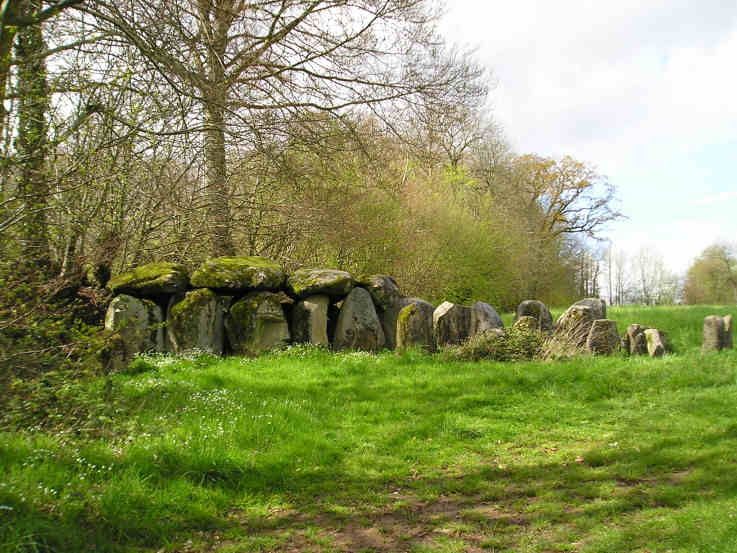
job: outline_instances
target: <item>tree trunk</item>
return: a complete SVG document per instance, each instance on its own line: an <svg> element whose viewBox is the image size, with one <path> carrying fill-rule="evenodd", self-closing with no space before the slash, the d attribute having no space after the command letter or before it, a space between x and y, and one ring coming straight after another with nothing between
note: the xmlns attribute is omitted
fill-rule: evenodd
<svg viewBox="0 0 737 553"><path fill-rule="evenodd" d="M213 256L229 256L236 255L232 235L227 177L225 147L224 116L222 107L216 103L210 103L206 106L205 155L206 186L208 197L211 252Z"/></svg>

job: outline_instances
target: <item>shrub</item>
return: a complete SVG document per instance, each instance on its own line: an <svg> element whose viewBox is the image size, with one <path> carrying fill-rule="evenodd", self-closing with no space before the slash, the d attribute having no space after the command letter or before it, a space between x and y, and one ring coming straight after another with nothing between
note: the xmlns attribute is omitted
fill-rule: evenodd
<svg viewBox="0 0 737 553"><path fill-rule="evenodd" d="M510 361L529 360L538 356L542 345L542 335L538 330L514 327L505 332L499 329L494 329L472 336L461 345L452 347L446 350L446 356L451 359L469 361L489 360L502 361Z"/></svg>

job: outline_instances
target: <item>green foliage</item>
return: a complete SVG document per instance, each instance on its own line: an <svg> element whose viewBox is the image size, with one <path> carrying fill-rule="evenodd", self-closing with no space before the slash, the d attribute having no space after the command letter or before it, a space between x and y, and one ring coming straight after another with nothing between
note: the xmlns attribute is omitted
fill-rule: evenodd
<svg viewBox="0 0 737 553"><path fill-rule="evenodd" d="M715 244L705 249L694 261L688 270L684 287L684 301L688 304L705 304L734 303L737 299L737 251L733 245L721 244Z"/></svg>
<svg viewBox="0 0 737 553"><path fill-rule="evenodd" d="M504 332L499 332L492 330L472 336L462 344L448 349L445 353L448 359L471 361L489 360L498 361L521 361L534 359L539 353L543 343L543 336L538 330L521 327L513 327Z"/></svg>

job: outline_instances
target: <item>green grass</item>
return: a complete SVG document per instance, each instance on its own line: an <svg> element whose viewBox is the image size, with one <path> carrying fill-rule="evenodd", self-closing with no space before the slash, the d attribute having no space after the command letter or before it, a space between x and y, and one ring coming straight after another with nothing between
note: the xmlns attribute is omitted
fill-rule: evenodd
<svg viewBox="0 0 737 553"><path fill-rule="evenodd" d="M424 354L335 354L302 347L255 359L201 357L194 359L150 358L126 375L57 387L42 403L9 407L4 419L21 428L0 433L0 552L150 551L239 552L262 551L404 551L428 553L472 551L587 552L720 552L737 550L737 352L702 355L699 350L702 316L730 313L730 307L683 308L610 309L621 330L633 321L668 330L678 352L663 359L583 358L565 362L501 363L442 362Z"/></svg>

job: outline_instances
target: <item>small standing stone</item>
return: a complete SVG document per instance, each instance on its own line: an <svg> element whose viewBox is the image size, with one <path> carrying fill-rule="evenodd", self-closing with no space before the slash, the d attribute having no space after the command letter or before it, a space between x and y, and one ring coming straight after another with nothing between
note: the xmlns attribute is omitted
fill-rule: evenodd
<svg viewBox="0 0 737 553"><path fill-rule="evenodd" d="M628 326L622 339L622 346L629 355L647 355L647 341L644 332L650 327L644 327L639 324L633 323Z"/></svg>
<svg viewBox="0 0 737 553"><path fill-rule="evenodd" d="M224 344L224 314L230 299L219 297L211 290L203 288L191 291L182 296L174 296L170 302L167 312L167 340L170 351L177 354L195 350L207 351L219 355L223 354Z"/></svg>
<svg viewBox="0 0 737 553"><path fill-rule="evenodd" d="M377 351L385 346L385 336L369 292L362 288L353 288L343 302L338 318L335 331L334 345L338 349L355 349L367 351Z"/></svg>
<svg viewBox="0 0 737 553"><path fill-rule="evenodd" d="M502 320L497 311L489 304L482 302L476 302L471 307L471 335L479 334L491 329L505 329Z"/></svg>
<svg viewBox="0 0 737 553"><path fill-rule="evenodd" d="M664 333L654 328L649 328L644 331L644 335L647 343L647 352L650 357L662 357L667 350L667 338Z"/></svg>
<svg viewBox="0 0 737 553"><path fill-rule="evenodd" d="M432 305L423 301L408 303L399 313L397 324L396 338L397 342L397 350L404 351L413 347L420 347L428 351L434 351L435 345L433 326L433 317L434 309Z"/></svg>
<svg viewBox="0 0 737 553"><path fill-rule="evenodd" d="M284 345L289 341L290 337L287 321L281 303L281 295L268 292L252 292L234 304L230 309L225 322L225 326L232 350L237 354L248 355L256 355Z"/></svg>
<svg viewBox="0 0 737 553"><path fill-rule="evenodd" d="M620 340L615 320L599 319L594 321L589 332L586 343L586 349L591 353L595 355L610 355L616 352L620 347Z"/></svg>
<svg viewBox="0 0 737 553"><path fill-rule="evenodd" d="M296 304L292 311L292 336L294 341L300 343L309 343L317 345L328 345L328 309L330 301L328 295L314 295L306 298Z"/></svg>
<svg viewBox="0 0 737 553"><path fill-rule="evenodd" d="M733 319L732 315L728 315L723 318L724 322L723 349L733 349Z"/></svg>
<svg viewBox="0 0 737 553"><path fill-rule="evenodd" d="M446 301L436 308L433 314L433 326L436 343L438 347L449 345L459 345L470 336L472 312L470 307L462 306Z"/></svg>
<svg viewBox="0 0 737 553"><path fill-rule="evenodd" d="M533 316L538 322L538 328L543 332L552 332L554 328L552 315L547 307L543 302L536 300L525 300L518 305L514 320L516 321L523 316Z"/></svg>
<svg viewBox="0 0 737 553"><path fill-rule="evenodd" d="M731 314L725 317L714 315L704 318L703 330L702 351L719 351L723 349L732 349L733 345L732 332L733 323Z"/></svg>

